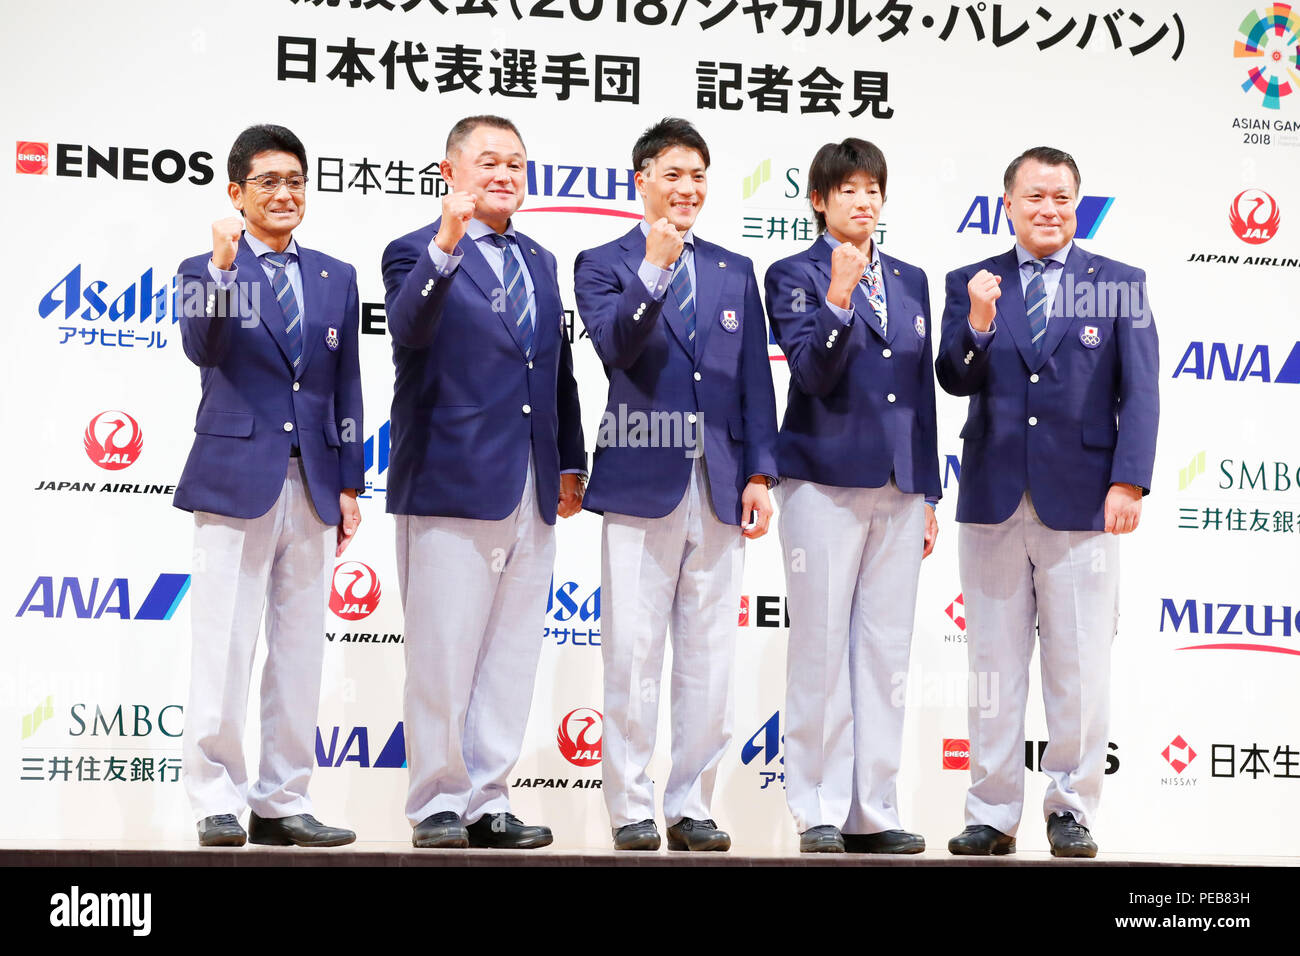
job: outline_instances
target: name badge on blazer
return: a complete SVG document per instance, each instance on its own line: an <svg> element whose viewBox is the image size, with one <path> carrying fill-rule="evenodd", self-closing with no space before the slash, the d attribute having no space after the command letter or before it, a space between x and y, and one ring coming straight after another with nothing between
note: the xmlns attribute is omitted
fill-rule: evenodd
<svg viewBox="0 0 1300 956"><path fill-rule="evenodd" d="M740 323L734 310L723 310L720 315L720 324L728 333L733 333L738 330Z"/></svg>
<svg viewBox="0 0 1300 956"><path fill-rule="evenodd" d="M329 327L325 337L325 344L330 351L336 351L339 347L339 341L338 330L334 327Z"/></svg>
<svg viewBox="0 0 1300 956"><path fill-rule="evenodd" d="M1089 349L1095 349L1100 345L1102 340L1098 326L1085 325L1082 329L1079 337L1082 344Z"/></svg>

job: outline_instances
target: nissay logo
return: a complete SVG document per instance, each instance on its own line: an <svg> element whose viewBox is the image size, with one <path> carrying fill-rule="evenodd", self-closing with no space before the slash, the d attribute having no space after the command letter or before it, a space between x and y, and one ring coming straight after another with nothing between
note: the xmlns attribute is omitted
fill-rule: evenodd
<svg viewBox="0 0 1300 956"><path fill-rule="evenodd" d="M83 445L90 460L100 467L109 470L120 470L130 466L138 459L143 446L142 432L136 420L124 411L110 410L99 413L90 420L83 437Z"/></svg>
<svg viewBox="0 0 1300 956"><path fill-rule="evenodd" d="M186 180L195 185L205 185L213 181L212 153L198 150L187 154L169 148L153 151L145 148L57 143L54 147L56 177L103 178L132 181L148 181L152 179L169 184ZM18 173L45 174L48 167L49 157L48 144L18 141Z"/></svg>
<svg viewBox="0 0 1300 956"><path fill-rule="evenodd" d="M37 577L15 616L39 616L47 618L75 617L79 619L100 619L106 615L118 617L123 620L170 620L190 587L190 574L164 573L159 575L136 610L132 613L128 579L119 577L110 579L66 577L41 576Z"/></svg>
<svg viewBox="0 0 1300 956"><path fill-rule="evenodd" d="M1181 774L1197 756L1196 752L1180 733L1162 750L1161 755L1177 773Z"/></svg>
<svg viewBox="0 0 1300 956"><path fill-rule="evenodd" d="M1270 240L1276 234L1280 221L1280 212L1276 202L1270 194L1262 190L1253 188L1242 191L1235 197L1229 209L1229 223L1235 235L1243 241L1252 244L1261 244Z"/></svg>
<svg viewBox="0 0 1300 956"><path fill-rule="evenodd" d="M1266 383L1300 383L1300 341L1293 343L1276 374L1271 370L1276 367L1276 353L1270 354L1269 346L1264 344L1240 344L1216 342L1191 341L1181 357L1172 376L1176 378L1185 376L1199 380L1215 380L1245 382L1251 379Z"/></svg>
<svg viewBox="0 0 1300 956"><path fill-rule="evenodd" d="M336 567L332 578L329 605L331 611L337 616L346 620L358 620L366 617L376 609L381 595L381 588L378 576L368 565L357 561L345 561Z"/></svg>
<svg viewBox="0 0 1300 956"><path fill-rule="evenodd" d="M562 756L575 766L584 767L592 766L600 762L602 757L601 744L603 733L603 717L600 712L590 708L577 708L564 715L559 724L557 731L557 746Z"/></svg>
<svg viewBox="0 0 1300 956"><path fill-rule="evenodd" d="M1216 603L1166 597L1161 599L1159 630L1182 634L1231 637L1288 638L1300 634L1300 612L1291 605L1260 605L1222 602ZM1214 641L1181 646L1177 650L1232 650L1266 652L1300 656L1300 648L1238 640L1234 641Z"/></svg>
<svg viewBox="0 0 1300 956"><path fill-rule="evenodd" d="M975 196L956 231L960 234L967 231L975 231L985 235L997 234L1000 230L1013 237L1014 230L1010 220L1006 217L1002 196ZM1090 239L1095 236L1114 201L1114 197L1094 196L1083 196L1078 201L1075 212L1076 218L1076 239Z"/></svg>

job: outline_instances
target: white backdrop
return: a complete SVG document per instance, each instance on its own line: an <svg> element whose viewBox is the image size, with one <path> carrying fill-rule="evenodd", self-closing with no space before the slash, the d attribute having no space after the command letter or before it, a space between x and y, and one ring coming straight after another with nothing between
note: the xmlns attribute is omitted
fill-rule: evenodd
<svg viewBox="0 0 1300 956"><path fill-rule="evenodd" d="M192 821L178 778L181 713L187 687L192 518L169 505L191 438L199 375L183 355L166 290L176 262L209 246L209 222L229 214L224 159L236 132L255 121L288 124L307 144L313 181L300 241L356 264L372 332L361 337L370 484L360 536L346 556L369 567L382 588L372 612L352 621L330 614L314 794L321 819L355 827L363 840L407 840L401 745L402 624L390 519L384 512L387 422L393 380L378 259L385 243L438 215L434 163L451 122L471 112L500 112L519 123L533 161L532 193L516 224L556 253L569 308L573 256L631 227L630 148L641 129L665 113L693 119L714 156L699 234L753 257L758 271L811 241L802 191L810 158L822 143L854 134L878 143L891 163L882 247L927 270L937 324L945 271L1010 247L1010 229L995 210L1005 163L1027 146L1048 143L1073 152L1083 173L1080 241L1090 249L1146 268L1161 342L1162 423L1154 483L1138 533L1123 542L1122 618L1114 649L1113 754L1097 836L1105 852L1297 854L1300 840L1282 821L1300 785L1300 728L1294 701L1300 646L1294 586L1300 514L1300 452L1294 447L1297 231L1300 100L1296 20L1284 4L1143 1L1125 13L1062 0L973 3L814 0L757 5L719 0L469 0L399 4L289 0L94 5L53 0L7 11L0 145L15 144L15 166L0 177L7 226L0 241L7 309L2 424L16 454L3 471L7 542L0 600L0 794L0 839L192 840ZM567 761L556 741L566 714L600 706L598 518L585 514L560 524L552 608L537 630L544 648L514 806L521 818L550 823L562 848L609 845L597 766ZM966 771L943 767L966 734L967 677L953 524L964 402L939 394L945 490L937 550L922 568L900 786L903 820L938 848L961 827ZM714 813L742 852L796 849L779 773L787 631L778 543L773 535L749 546L735 676L735 740L721 771ZM590 449L604 402L604 373L575 319L575 356ZM1036 809L1045 778L1028 769L1024 849L1046 848ZM110 471L86 450L135 433L141 441ZM664 702L655 777L667 776L668 711ZM1035 684L1025 736L1046 740ZM781 412L789 375L775 345L772 366ZM442 66L460 44L479 71ZM256 756L256 699L250 701L249 759ZM1253 36L1250 24L1267 14L1282 26ZM587 85L558 86L566 63ZM789 85L763 86L769 64Z"/></svg>

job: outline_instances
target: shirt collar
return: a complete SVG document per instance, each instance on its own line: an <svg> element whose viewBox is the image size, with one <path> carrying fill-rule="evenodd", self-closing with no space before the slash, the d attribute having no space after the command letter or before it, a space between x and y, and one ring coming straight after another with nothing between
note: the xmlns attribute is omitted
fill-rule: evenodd
<svg viewBox="0 0 1300 956"><path fill-rule="evenodd" d="M244 238L253 254L259 258L267 254L275 251L269 246L248 232L244 231ZM298 258L298 248L296 245L296 239L291 238L291 241L283 252Z"/></svg>
<svg viewBox="0 0 1300 956"><path fill-rule="evenodd" d="M1054 262L1063 267L1072 248L1073 244L1072 240L1060 249L1044 258L1044 262L1049 264ZM1019 267L1023 267L1026 263L1034 261L1036 257L1031 254L1017 242L1015 246L1015 250Z"/></svg>
<svg viewBox="0 0 1300 956"><path fill-rule="evenodd" d="M871 258L869 266L879 272L881 268L881 263L879 249L879 244L874 242L874 236L871 242L872 252ZM822 237L832 250L839 247L840 243L828 231L822 233Z"/></svg>
<svg viewBox="0 0 1300 956"><path fill-rule="evenodd" d="M465 233L472 241L477 242L486 237L497 234L493 228L474 217L466 226ZM508 224L504 234L513 240L517 241L512 219Z"/></svg>
<svg viewBox="0 0 1300 956"><path fill-rule="evenodd" d="M690 247L693 254L693 241L694 243L693 227L686 232L683 239L684 245ZM649 230L649 223L644 219L642 219L639 226L643 236L648 236Z"/></svg>

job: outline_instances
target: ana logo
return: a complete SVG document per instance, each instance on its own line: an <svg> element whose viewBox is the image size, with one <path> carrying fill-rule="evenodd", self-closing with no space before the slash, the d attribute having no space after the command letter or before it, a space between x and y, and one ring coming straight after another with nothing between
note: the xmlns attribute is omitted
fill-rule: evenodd
<svg viewBox="0 0 1300 956"><path fill-rule="evenodd" d="M164 573L159 575L134 614L130 610L129 584L127 578L112 578L101 593L101 578L91 578L88 586L84 586L81 578L64 576L58 585L51 575L38 576L15 616L36 615L52 618L63 618L66 610L78 619L99 619L106 614L115 615L123 620L170 620L190 587L190 574Z"/></svg>
<svg viewBox="0 0 1300 956"><path fill-rule="evenodd" d="M970 770L970 745L968 739L956 739L944 738L942 744L942 768L946 770Z"/></svg>
<svg viewBox="0 0 1300 956"><path fill-rule="evenodd" d="M740 599L740 605L738 622L738 626L744 627L749 625L750 621L750 610L749 597L743 594Z"/></svg>
<svg viewBox="0 0 1300 956"><path fill-rule="evenodd" d="M946 610L946 614L963 632L966 628L966 621L964 613L964 605L963 594L959 594L949 605Z"/></svg>
<svg viewBox="0 0 1300 956"><path fill-rule="evenodd" d="M16 155L16 172L27 174L46 174L48 167L48 143L18 141Z"/></svg>
<svg viewBox="0 0 1300 956"><path fill-rule="evenodd" d="M1012 224L1005 214L1005 209L1001 196L975 196L956 232L976 231L984 235L994 235L1001 231L1014 236ZM1114 197L1096 196L1082 196L1076 204L1076 238L1089 239L1094 237L1114 201Z"/></svg>
<svg viewBox="0 0 1300 956"><path fill-rule="evenodd" d="M1178 774L1181 774L1196 756L1196 753L1181 735L1177 735L1161 753L1162 756Z"/></svg>
<svg viewBox="0 0 1300 956"><path fill-rule="evenodd" d="M365 726L354 726L350 729L333 726L329 731L329 741L326 747L322 728L316 728L315 750L316 762L318 767L340 767L346 762L351 762L362 768L406 768L406 749L403 722L398 722L386 738L375 737L386 740L372 762L369 729ZM346 735L340 747L341 730Z"/></svg>
<svg viewBox="0 0 1300 956"><path fill-rule="evenodd" d="M368 566L358 561L346 561L336 567L332 580L329 607L336 616L346 620L358 620L367 616L377 608L381 593L380 581L374 571Z"/></svg>
<svg viewBox="0 0 1300 956"><path fill-rule="evenodd" d="M1270 356L1269 346L1265 344L1245 344L1191 341L1178 363L1172 377L1188 376L1200 380L1220 379L1225 381L1244 382L1253 378L1260 382L1300 384L1300 341L1293 343L1281 365L1277 365L1277 352Z"/></svg>
<svg viewBox="0 0 1300 956"><path fill-rule="evenodd" d="M125 412L113 410L100 413L91 419L84 433L83 442L87 454L92 462L107 470L121 470L133 464L138 458L143 446L142 431L134 418Z"/></svg>
<svg viewBox="0 0 1300 956"><path fill-rule="evenodd" d="M1235 235L1243 241L1252 244L1261 244L1270 240L1276 233L1280 220L1280 212L1276 203L1272 196L1263 190L1252 188L1243 191L1234 198L1229 210L1229 223Z"/></svg>
<svg viewBox="0 0 1300 956"><path fill-rule="evenodd" d="M1268 5L1262 17L1256 10L1249 12L1238 28L1244 39L1234 41L1233 57L1256 61L1248 67L1246 80L1240 86L1248 94L1253 88L1261 93L1263 107L1276 110L1280 108L1280 98L1295 92L1296 70L1300 68L1300 22L1289 4L1276 3Z"/></svg>
<svg viewBox="0 0 1300 956"><path fill-rule="evenodd" d="M590 708L577 708L564 716L560 722L557 732L557 745L560 752L570 763L582 767L593 766L601 761L601 742L603 731L603 718L600 712Z"/></svg>

